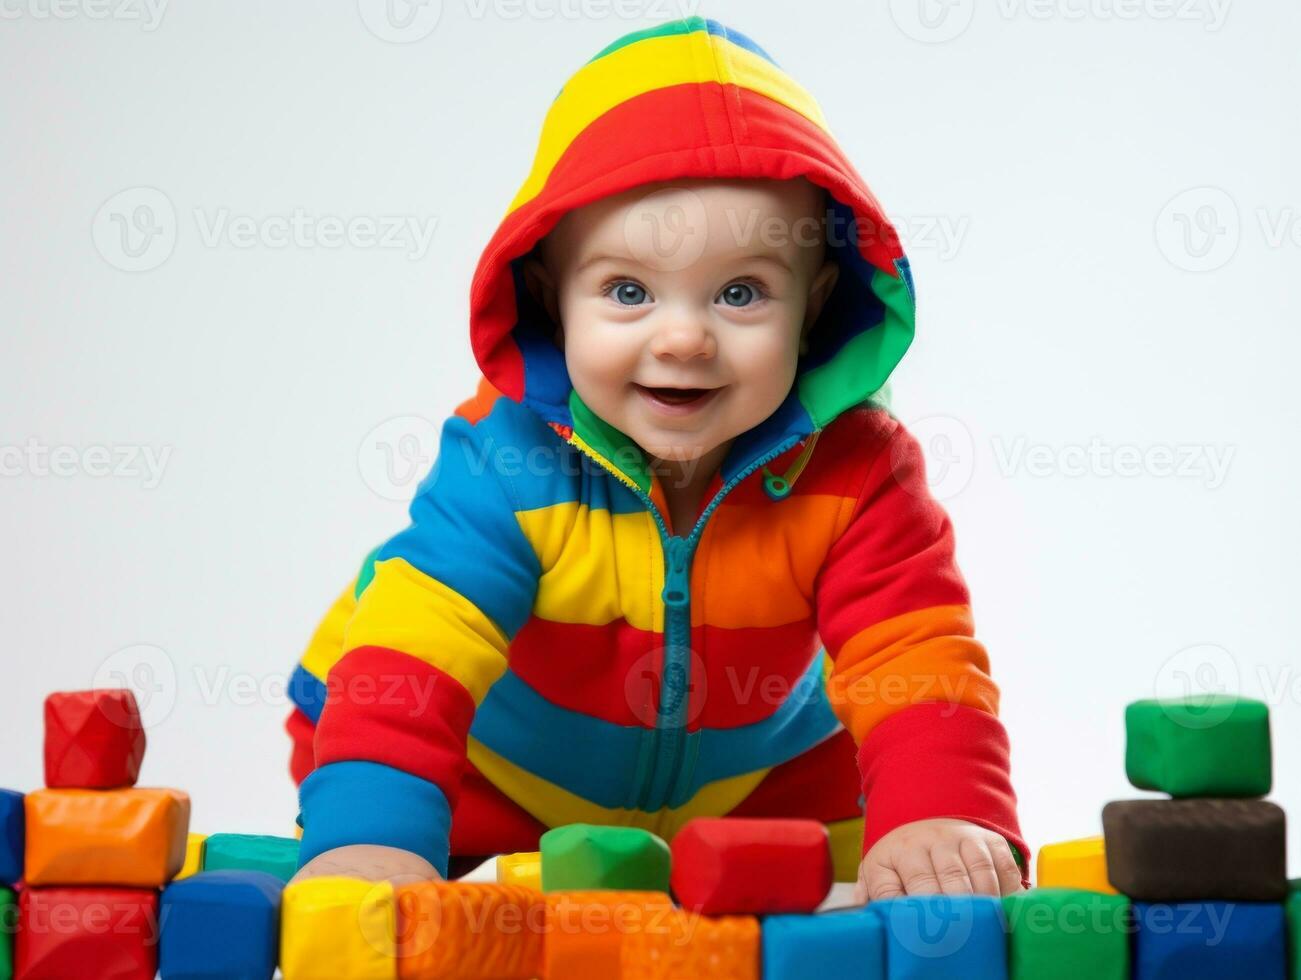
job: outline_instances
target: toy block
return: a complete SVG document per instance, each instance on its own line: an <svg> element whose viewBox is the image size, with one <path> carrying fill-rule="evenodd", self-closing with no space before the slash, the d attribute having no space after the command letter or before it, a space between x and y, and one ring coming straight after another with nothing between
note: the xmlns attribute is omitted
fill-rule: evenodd
<svg viewBox="0 0 1301 980"><path fill-rule="evenodd" d="M185 856L181 870L174 876L173 880L180 880L191 876L203 870L204 853L207 835L195 833L188 833L186 841Z"/></svg>
<svg viewBox="0 0 1301 980"><path fill-rule="evenodd" d="M281 902L280 967L284 980L335 980L341 976L356 980L393 980L396 976L397 911L393 884L387 881L376 883L345 877L327 876L299 881L284 887Z"/></svg>
<svg viewBox="0 0 1301 980"><path fill-rule="evenodd" d="M544 895L546 936L543 946L542 976L550 980L586 980L590 978L621 978L622 946L629 936L643 929L666 929L668 918L676 911L667 893L655 891L596 890L553 892Z"/></svg>
<svg viewBox="0 0 1301 980"><path fill-rule="evenodd" d="M0 887L0 980L9 980L13 977L14 961L13 939L17 929L18 912L16 894L8 888Z"/></svg>
<svg viewBox="0 0 1301 980"><path fill-rule="evenodd" d="M1116 894L1107 877L1104 836L1098 835L1085 838L1045 845L1038 851L1036 883L1040 888L1065 888L1111 894Z"/></svg>
<svg viewBox="0 0 1301 980"><path fill-rule="evenodd" d="M44 772L46 786L50 788L95 788L108 789L133 786L137 780L146 745L145 734L135 697L129 689L97 689L82 691L53 693L46 698L44 705Z"/></svg>
<svg viewBox="0 0 1301 980"><path fill-rule="evenodd" d="M539 975L545 934L545 904L540 891L519 886L437 881L398 886L397 893L397 977L414 980L431 977L465 980L529 980Z"/></svg>
<svg viewBox="0 0 1301 980"><path fill-rule="evenodd" d="M969 980L1004 980L1008 976L1006 927L1001 901L989 896L928 895L903 897L873 901L866 908L882 922L886 949L887 977L891 980L926 980L959 977Z"/></svg>
<svg viewBox="0 0 1301 980"><path fill-rule="evenodd" d="M1253 903L1198 902L1174 904L1134 902L1136 926L1133 975L1136 980L1216 980L1223 977L1250 977L1254 980L1285 980L1287 971L1287 939L1284 906L1276 903Z"/></svg>
<svg viewBox="0 0 1301 980"><path fill-rule="evenodd" d="M690 980L707 977L711 980L759 980L761 965L759 920L752 916L732 916L707 917L684 909L677 909L665 917L665 927L636 930L627 935L621 948L621 980Z"/></svg>
<svg viewBox="0 0 1301 980"><path fill-rule="evenodd" d="M280 901L283 883L273 875L261 871L223 870L203 871L166 886L161 895L161 937L159 947L159 968L162 980L269 980L275 972L278 958Z"/></svg>
<svg viewBox="0 0 1301 980"><path fill-rule="evenodd" d="M25 838L25 811L23 794L14 791L0 789L0 885L11 885L22 879L23 873Z"/></svg>
<svg viewBox="0 0 1301 980"><path fill-rule="evenodd" d="M270 873L287 883L297 870L300 842L296 839L262 835L228 834L211 834L204 845L203 870L258 870Z"/></svg>
<svg viewBox="0 0 1301 980"><path fill-rule="evenodd" d="M20 893L14 976L28 980L64 980L75 977L92 977L96 980L154 980L157 963L158 891L151 889L101 887L49 888L24 888Z"/></svg>
<svg viewBox="0 0 1301 980"><path fill-rule="evenodd" d="M189 795L177 790L161 788L135 788L114 790L40 789L25 796L26 841L25 856L26 882L31 885L108 885L160 887L172 878L183 866L190 813Z"/></svg>
<svg viewBox="0 0 1301 980"><path fill-rule="evenodd" d="M519 853L500 855L496 862L497 881L501 884L512 884L541 891L541 852L519 852Z"/></svg>
<svg viewBox="0 0 1301 980"><path fill-rule="evenodd" d="M1268 801L1231 799L1115 801L1107 804L1102 811L1108 880L1122 893L1134 899L1153 902L1216 900L1235 901L1281 901L1288 895L1285 862L1285 818L1282 809Z"/></svg>
<svg viewBox="0 0 1301 980"><path fill-rule="evenodd" d="M1079 890L1035 888L1003 897L1002 901L1009 934L1008 951L1009 980L1127 980L1130 968L1130 937L1133 931L1131 903L1125 895L1108 895Z"/></svg>
<svg viewBox="0 0 1301 980"><path fill-rule="evenodd" d="M811 977L821 980L863 980L886 977L886 950L884 928L881 918L861 908L810 915L777 915L764 918L762 924L762 976L767 980L804 980Z"/></svg>
<svg viewBox="0 0 1301 980"><path fill-rule="evenodd" d="M827 896L833 881L832 859L826 825L813 820L722 817L689 819L674 837L671 846L672 867L670 882L681 907L708 915L813 912Z"/></svg>
<svg viewBox="0 0 1301 980"><path fill-rule="evenodd" d="M650 832L639 828L585 824L577 823L547 830L540 839L542 889L546 891L619 889L641 891L669 891L670 851L664 840Z"/></svg>
<svg viewBox="0 0 1301 980"><path fill-rule="evenodd" d="M1126 710L1126 772L1131 783L1137 788L1164 792L1175 798L1202 797L1249 797L1267 795L1271 787L1271 745L1268 707L1261 701L1230 695L1205 694L1183 698L1142 700L1129 704Z"/></svg>

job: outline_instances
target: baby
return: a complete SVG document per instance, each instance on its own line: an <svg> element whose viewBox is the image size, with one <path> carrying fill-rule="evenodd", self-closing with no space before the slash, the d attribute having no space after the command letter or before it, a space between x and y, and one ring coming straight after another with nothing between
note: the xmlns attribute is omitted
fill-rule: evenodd
<svg viewBox="0 0 1301 980"><path fill-rule="evenodd" d="M952 523L928 490L920 445L890 413L883 387L913 338L913 296L907 261L877 202L832 137L817 103L748 37L696 16L621 37L575 73L549 108L531 173L481 257L471 289L470 337L484 380L443 426L437 462L412 499L409 526L375 550L319 628L292 679L294 762L303 832L299 879L329 873L370 879L455 876L492 854L534 850L546 828L576 822L641 826L668 838L696 815L816 819L827 826L838 880L856 881L859 902L910 893L1004 894L1026 886L1029 851L1019 831L998 699L954 554Z"/></svg>

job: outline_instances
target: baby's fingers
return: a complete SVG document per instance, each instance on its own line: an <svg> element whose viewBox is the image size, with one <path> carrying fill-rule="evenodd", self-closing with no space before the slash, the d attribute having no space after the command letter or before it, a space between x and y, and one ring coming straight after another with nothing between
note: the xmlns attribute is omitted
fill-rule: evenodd
<svg viewBox="0 0 1301 980"><path fill-rule="evenodd" d="M972 891L976 894L997 897L1002 894L999 875L989 846L980 838L964 838L959 845L960 854L968 873Z"/></svg>
<svg viewBox="0 0 1301 980"><path fill-rule="evenodd" d="M855 901L860 904L865 904L870 901L898 897L905 894L903 885L894 868L887 864L879 864L873 861L865 861L860 865L858 881L855 890Z"/></svg>

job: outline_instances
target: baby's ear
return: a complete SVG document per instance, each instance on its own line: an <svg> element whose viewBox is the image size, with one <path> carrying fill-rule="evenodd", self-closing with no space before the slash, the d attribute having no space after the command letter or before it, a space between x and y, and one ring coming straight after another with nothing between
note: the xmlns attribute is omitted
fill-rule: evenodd
<svg viewBox="0 0 1301 980"><path fill-rule="evenodd" d="M803 324L801 329L800 354L807 354L809 347L809 336L827 300L831 294L839 278L840 266L834 259L828 258L814 277L810 287Z"/></svg>

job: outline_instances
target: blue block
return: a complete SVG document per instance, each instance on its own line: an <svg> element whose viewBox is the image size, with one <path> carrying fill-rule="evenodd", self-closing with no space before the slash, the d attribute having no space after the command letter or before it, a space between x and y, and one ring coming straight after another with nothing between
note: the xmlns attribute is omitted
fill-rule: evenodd
<svg viewBox="0 0 1301 980"><path fill-rule="evenodd" d="M1285 980L1287 973L1287 932L1284 905L1272 903L1210 901L1181 903L1134 903L1136 926L1134 968L1134 980L1213 980L1224 977L1241 977L1253 980Z"/></svg>
<svg viewBox="0 0 1301 980"><path fill-rule="evenodd" d="M9 790L0 789L0 885L12 885L23 877L25 836L24 794Z"/></svg>
<svg viewBox="0 0 1301 980"><path fill-rule="evenodd" d="M887 950L887 977L891 980L924 980L959 977L965 980L1006 980L1008 975L1006 926L1001 900L988 896L960 896L930 895L878 900L867 905L868 911L878 916L883 923Z"/></svg>
<svg viewBox="0 0 1301 980"><path fill-rule="evenodd" d="M860 908L812 915L777 915L765 917L761 926L763 977L767 980L885 980L885 948L884 929L879 918Z"/></svg>
<svg viewBox="0 0 1301 980"><path fill-rule="evenodd" d="M283 881L268 872L247 870L203 871L168 885L161 894L161 939L159 949L159 973L164 980L270 980L278 963L280 902Z"/></svg>

